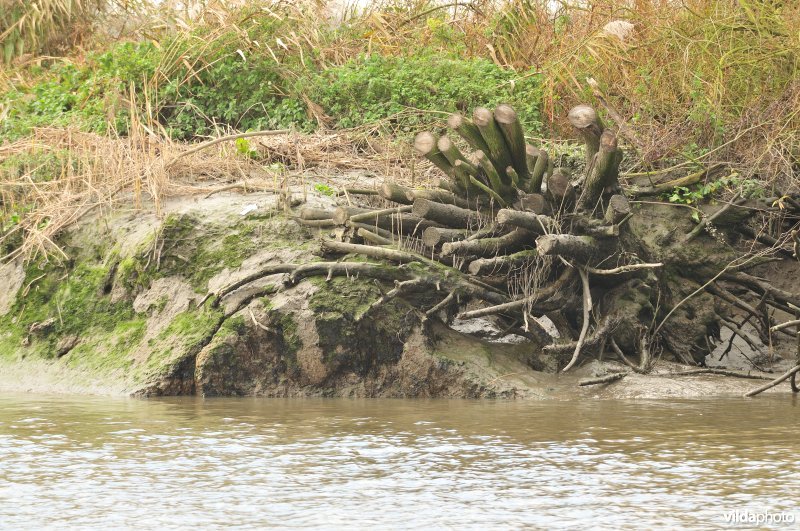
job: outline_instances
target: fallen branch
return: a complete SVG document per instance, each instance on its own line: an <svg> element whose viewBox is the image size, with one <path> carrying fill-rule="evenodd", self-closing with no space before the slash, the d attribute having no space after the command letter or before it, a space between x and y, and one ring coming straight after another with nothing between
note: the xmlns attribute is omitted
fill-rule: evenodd
<svg viewBox="0 0 800 531"><path fill-rule="evenodd" d="M591 315L592 303L588 274L584 269L580 268L578 270L582 283L583 293L583 322L579 337L571 360L564 368L561 372L565 372L571 368L577 361L587 334Z"/></svg>
<svg viewBox="0 0 800 531"><path fill-rule="evenodd" d="M622 379L628 375L628 372L617 372L619 373L614 373L601 377L586 379L579 381L578 386L587 386L603 384L611 383Z"/></svg>
<svg viewBox="0 0 800 531"><path fill-rule="evenodd" d="M743 397L752 397L757 395L763 392L776 386L796 374L800 369L800 365L797 365L779 377L773 380L769 383L763 386L744 394Z"/></svg>

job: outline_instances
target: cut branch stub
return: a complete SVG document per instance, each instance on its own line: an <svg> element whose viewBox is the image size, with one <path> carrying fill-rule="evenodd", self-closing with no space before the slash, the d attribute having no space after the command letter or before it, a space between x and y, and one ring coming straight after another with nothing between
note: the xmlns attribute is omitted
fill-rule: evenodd
<svg viewBox="0 0 800 531"><path fill-rule="evenodd" d="M566 171L560 168L547 178L547 192L550 197L553 208L564 211L568 211L574 206L576 193L570 181L570 177Z"/></svg>
<svg viewBox="0 0 800 531"><path fill-rule="evenodd" d="M552 211L548 203L543 195L538 193L532 193L528 194L525 194L520 197L515 205L519 210L528 211L542 215L549 215Z"/></svg>
<svg viewBox="0 0 800 531"><path fill-rule="evenodd" d="M406 204L412 204L417 199L425 199L440 203L454 205L463 208L467 208L478 207L475 201L471 202L450 192L444 190L428 189L414 190L406 189Z"/></svg>
<svg viewBox="0 0 800 531"><path fill-rule="evenodd" d="M621 160L618 156L617 141L616 136L611 130L605 130L600 137L599 150L594 157L593 163L588 171L581 202L584 209L593 209L606 188L617 184L618 168Z"/></svg>
<svg viewBox="0 0 800 531"><path fill-rule="evenodd" d="M533 165L530 168L530 180L526 186L526 191L533 193L540 193L545 174L548 168L549 158L547 151L543 150L538 150L532 146L528 145L526 149L528 153L528 158L529 164L533 161ZM533 152L536 151L536 158L533 160Z"/></svg>
<svg viewBox="0 0 800 531"><path fill-rule="evenodd" d="M511 155L513 166L522 181L527 181L530 177L527 160L526 144L522 127L516 112L510 105L502 104L497 106L494 112L494 117L502 133Z"/></svg>
<svg viewBox="0 0 800 531"><path fill-rule="evenodd" d="M344 207L339 207L334 210L332 217L333 220L337 225L344 226L351 216L369 212L373 211L371 209L356 207L352 207L346 206Z"/></svg>
<svg viewBox="0 0 800 531"><path fill-rule="evenodd" d="M598 151L600 146L600 138L605 128L595 109L588 105L582 104L572 108L568 114L568 118L571 124L582 136L586 146L586 151L585 156L587 172L590 170L594 156Z"/></svg>
<svg viewBox="0 0 800 531"><path fill-rule="evenodd" d="M439 150L437 146L438 136L429 132L421 132L415 137L414 146L417 151L448 175L452 175L452 166L445 156Z"/></svg>
<svg viewBox="0 0 800 531"><path fill-rule="evenodd" d="M623 195L616 194L609 199L604 218L607 223L616 225L618 224L629 215L631 211L629 202Z"/></svg>
<svg viewBox="0 0 800 531"><path fill-rule="evenodd" d="M447 122L449 127L458 133L473 149L488 152L489 148L476 125L459 113L451 114Z"/></svg>
<svg viewBox="0 0 800 531"><path fill-rule="evenodd" d="M499 126L495 120L493 114L490 110L483 107L479 107L474 110L473 119L489 149L488 154L504 184L509 185L510 183L505 174L505 168L513 164L509 149Z"/></svg>

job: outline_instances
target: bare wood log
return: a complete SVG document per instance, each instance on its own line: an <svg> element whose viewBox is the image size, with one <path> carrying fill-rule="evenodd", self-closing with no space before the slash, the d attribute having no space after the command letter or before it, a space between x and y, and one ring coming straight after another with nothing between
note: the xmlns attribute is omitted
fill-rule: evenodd
<svg viewBox="0 0 800 531"><path fill-rule="evenodd" d="M607 223L616 225L622 221L631 211L630 205L627 199L623 195L615 194L610 198L605 212L604 219Z"/></svg>
<svg viewBox="0 0 800 531"><path fill-rule="evenodd" d="M524 212L518 210L504 209L500 209L496 216L496 222L501 225L508 225L526 229L537 234L543 234L551 230L555 223L553 219L547 216L538 215L534 213Z"/></svg>
<svg viewBox="0 0 800 531"><path fill-rule="evenodd" d="M620 380L630 373L624 372L617 372L601 377L580 380L578 386L587 386L603 384L611 383Z"/></svg>
<svg viewBox="0 0 800 531"><path fill-rule="evenodd" d="M748 392L743 395L745 397L750 397L755 396L765 391L774 387L793 376L795 374L800 371L800 365L797 365L779 377L775 379L767 384L763 386Z"/></svg>
<svg viewBox="0 0 800 531"><path fill-rule="evenodd" d="M569 234L551 234L540 236L536 239L536 247L541 255L561 256L567 259L575 259L584 263L599 253L602 248L598 240L589 236L581 236Z"/></svg>
<svg viewBox="0 0 800 531"><path fill-rule="evenodd" d="M344 226L351 216L373 211L373 209L364 208L348 206L340 207L335 209L333 215L332 219L337 225Z"/></svg>
<svg viewBox="0 0 800 531"><path fill-rule="evenodd" d="M565 211L571 209L575 201L575 191L570 182L569 176L564 169L559 168L550 175L547 179L547 193L554 208Z"/></svg>
<svg viewBox="0 0 800 531"><path fill-rule="evenodd" d="M568 119L573 127L577 130L582 137L586 147L585 158L587 171L590 171L594 155L598 152L600 145L600 138L605 128L595 109L588 105L583 104L573 107L568 114Z"/></svg>
<svg viewBox="0 0 800 531"><path fill-rule="evenodd" d="M486 275L504 273L514 268L519 267L529 262L538 256L538 252L534 249L530 249L507 255L500 255L495 257L485 258L481 258L474 260L469 264L468 269L469 273L473 275Z"/></svg>
<svg viewBox="0 0 800 531"><path fill-rule="evenodd" d="M456 241L465 239L469 233L462 229L430 227L425 229L422 236L423 243L428 247L434 248L435 247L446 242Z"/></svg>
<svg viewBox="0 0 800 531"><path fill-rule="evenodd" d="M324 229L327 228L332 228L338 225L331 219L308 219L294 218L295 221L302 225L307 227L320 228Z"/></svg>
<svg viewBox="0 0 800 531"><path fill-rule="evenodd" d="M448 119L448 126L462 136L473 149L483 151L488 154L489 148L476 125L459 113L450 115Z"/></svg>
<svg viewBox="0 0 800 531"><path fill-rule="evenodd" d="M429 132L421 132L415 137L414 146L417 151L448 175L452 175L452 166L444 155L437 149L438 136Z"/></svg>
<svg viewBox="0 0 800 531"><path fill-rule="evenodd" d="M455 205L461 208L477 208L477 201L469 201L452 193L443 190L429 189L410 189L406 191L407 204L413 204L414 200L419 199L425 199L439 203Z"/></svg>
<svg viewBox="0 0 800 531"><path fill-rule="evenodd" d="M409 205L413 203L413 200L409 199L408 196L410 189L392 182L384 182L380 189L380 195L386 199L400 204Z"/></svg>
<svg viewBox="0 0 800 531"><path fill-rule="evenodd" d="M510 179L513 187L518 189L522 189L522 183L521 179L519 175L512 165L506 168L506 174Z"/></svg>
<svg viewBox="0 0 800 531"><path fill-rule="evenodd" d="M449 242L442 245L442 255L446 256L454 254L463 255L473 255L481 257L488 257L507 250L519 247L526 244L533 245L533 235L527 231L520 229L516 229L509 233L498 237Z"/></svg>
<svg viewBox="0 0 800 531"><path fill-rule="evenodd" d="M610 130L605 130L601 135L599 143L599 149L594 158L586 179L581 202L584 209L593 209L606 188L617 183L619 162L616 135Z"/></svg>
<svg viewBox="0 0 800 531"><path fill-rule="evenodd" d="M345 188L334 194L338 197L350 195L380 195L379 191L375 189L365 188Z"/></svg>
<svg viewBox="0 0 800 531"><path fill-rule="evenodd" d="M473 225L476 225L479 220L479 213L473 210L461 208L454 205L449 205L428 200L429 199L415 199L412 209L413 214L422 218L439 223L443 225L455 228L467 228Z"/></svg>
<svg viewBox="0 0 800 531"><path fill-rule="evenodd" d="M408 205L400 207L395 207L377 210L372 210L367 212L355 214L350 216L349 221L356 223L367 223L372 222L381 217L391 216L397 214L406 213L412 211L412 206Z"/></svg>
<svg viewBox="0 0 800 531"><path fill-rule="evenodd" d="M526 187L526 191L533 193L540 193L542 188L542 184L550 162L548 152L544 150L537 150L538 154L534 165L530 172L531 175L530 180ZM532 146L528 146L529 152Z"/></svg>
<svg viewBox="0 0 800 531"><path fill-rule="evenodd" d="M396 240L398 237L398 235L389 230L379 227L373 224L360 223L356 222L348 221L346 226L351 228L352 230L357 231L360 229L364 229L376 234L381 237L390 240Z"/></svg>
<svg viewBox="0 0 800 531"><path fill-rule="evenodd" d="M505 168L512 165L512 160L509 149L507 145L502 132L491 111L483 107L477 107L473 113L473 122L478 128L489 149L487 154L490 158L501 178L503 184L508 185L510 181L505 174Z"/></svg>
<svg viewBox="0 0 800 531"><path fill-rule="evenodd" d="M513 167L521 180L526 181L530 178L527 161L526 146L523 129L516 112L510 105L502 104L497 106L494 112L494 117L502 133L511 156Z"/></svg>
<svg viewBox="0 0 800 531"><path fill-rule="evenodd" d="M410 213L402 213L378 218L370 224L395 233L400 233L413 236L420 235L429 227L439 227L439 224L429 220L424 219Z"/></svg>
<svg viewBox="0 0 800 531"><path fill-rule="evenodd" d="M333 220L333 210L329 210L310 207L304 207L299 210L299 218L303 220Z"/></svg>
<svg viewBox="0 0 800 531"><path fill-rule="evenodd" d="M356 235L367 241L376 245L391 245L395 243L392 239L386 238L370 230L363 228L358 228L356 231Z"/></svg>
<svg viewBox="0 0 800 531"><path fill-rule="evenodd" d="M541 215L550 215L552 211L548 203L543 195L539 193L529 193L521 196L515 204L515 207L520 210L533 212L533 213Z"/></svg>
<svg viewBox="0 0 800 531"><path fill-rule="evenodd" d="M574 214L567 217L571 223L571 232L577 232L583 235L594 236L600 238L607 238L619 236L619 225L608 225L604 221L581 214Z"/></svg>
<svg viewBox="0 0 800 531"><path fill-rule="evenodd" d="M445 179L440 179L437 184L438 188L448 191L452 193L458 193L460 189L451 182Z"/></svg>

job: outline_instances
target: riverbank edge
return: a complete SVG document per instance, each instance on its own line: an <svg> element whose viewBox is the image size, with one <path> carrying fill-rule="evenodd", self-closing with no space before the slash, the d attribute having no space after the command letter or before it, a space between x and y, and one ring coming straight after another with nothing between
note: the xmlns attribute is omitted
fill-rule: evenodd
<svg viewBox="0 0 800 531"><path fill-rule="evenodd" d="M273 289L281 279L274 275L248 285L214 308L200 304L205 295L273 263L313 261L321 230L304 228L286 216L274 193L175 199L165 205L163 215L134 211L102 215L68 230L63 243L70 259L65 264L6 265L3 288L15 294L1 301L5 307L0 323L0 390L8 392L150 396L179 395L226 396L558 399L583 398L680 398L739 395L757 386L758 381L711 375L665 377L686 367L662 361L653 375L632 374L612 384L578 387L579 380L628 369L617 363L590 363L567 375L553 374L556 361L543 355L540 348L525 342L495 342L458 332L433 319L425 323L410 318L403 301L393 301L370 319L356 319L382 292L371 282L355 279L308 279L287 290ZM317 193L306 198L312 206L330 207L334 199Z"/></svg>

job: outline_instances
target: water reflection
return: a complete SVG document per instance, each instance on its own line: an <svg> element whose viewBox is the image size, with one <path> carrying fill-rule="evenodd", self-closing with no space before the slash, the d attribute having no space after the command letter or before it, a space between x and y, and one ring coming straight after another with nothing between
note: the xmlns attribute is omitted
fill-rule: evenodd
<svg viewBox="0 0 800 531"><path fill-rule="evenodd" d="M109 527L272 526L438 528L568 528L582 521L601 528L668 527L719 527L725 525L723 512L737 509L795 511L799 521L800 447L794 429L800 416L796 401L786 395L749 400L723 399L710 401L500 402L369 400L170 399L148 401L0 395L0 526L5 527Z"/></svg>

